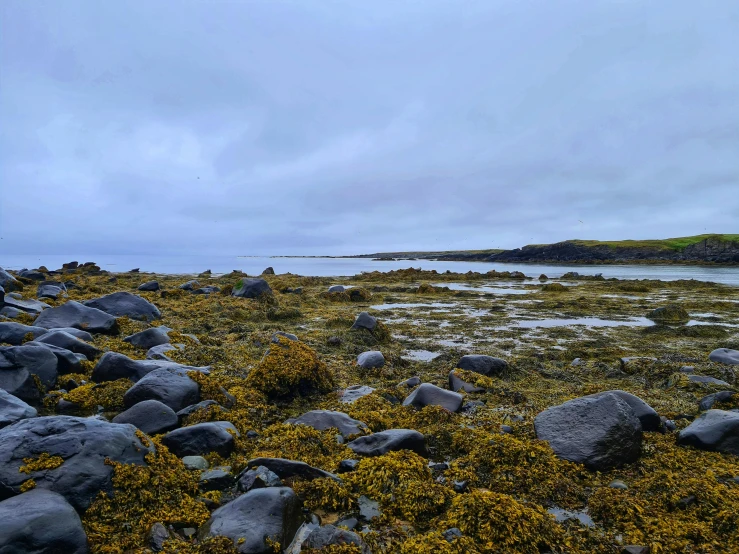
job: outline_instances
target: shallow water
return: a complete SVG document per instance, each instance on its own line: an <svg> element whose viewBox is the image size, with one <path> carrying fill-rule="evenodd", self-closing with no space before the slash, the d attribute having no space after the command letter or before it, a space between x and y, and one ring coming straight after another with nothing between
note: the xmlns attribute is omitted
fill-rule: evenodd
<svg viewBox="0 0 739 554"><path fill-rule="evenodd" d="M552 514L557 522L563 522L570 519L576 519L582 524L588 527L594 527L595 524L591 517L584 511L569 511L561 508L553 507L547 510L548 513Z"/></svg>
<svg viewBox="0 0 739 554"><path fill-rule="evenodd" d="M435 303L393 303L376 305L370 306L371 309L378 310L389 310L398 308L402 309L415 308L427 308L433 311L444 311L442 312L450 311L442 308L448 308L457 307L459 304L449 303L433 302Z"/></svg>
<svg viewBox="0 0 739 554"><path fill-rule="evenodd" d="M407 350L405 355L402 356L402 358L407 360L414 361L420 361L427 362L432 360L441 355L440 353L432 352L428 350Z"/></svg>
<svg viewBox="0 0 739 554"><path fill-rule="evenodd" d="M522 286L519 287L511 286L511 283L506 283L507 286L483 285L479 285L463 283L445 283L435 283L434 286L441 287L447 286L452 290L470 291L477 292L483 292L495 294L528 294L535 291L533 289L527 289Z"/></svg>
<svg viewBox="0 0 739 554"><path fill-rule="evenodd" d="M533 328L547 328L577 325L581 325L589 327L607 327L630 326L652 326L656 324L645 317L636 317L625 320L610 320L594 317L583 317L585 318L558 319L522 320L516 322L508 327Z"/></svg>

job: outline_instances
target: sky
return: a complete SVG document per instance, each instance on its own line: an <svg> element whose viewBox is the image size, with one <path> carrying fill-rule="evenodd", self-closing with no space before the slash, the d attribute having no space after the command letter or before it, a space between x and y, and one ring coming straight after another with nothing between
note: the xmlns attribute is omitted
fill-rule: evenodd
<svg viewBox="0 0 739 554"><path fill-rule="evenodd" d="M195 1L1 0L0 5L0 254L126 254L213 253L251 255L338 255L383 251L505 248L577 238L609 240L676 237L710 232L739 233L739 1L616 0L391 0Z"/></svg>

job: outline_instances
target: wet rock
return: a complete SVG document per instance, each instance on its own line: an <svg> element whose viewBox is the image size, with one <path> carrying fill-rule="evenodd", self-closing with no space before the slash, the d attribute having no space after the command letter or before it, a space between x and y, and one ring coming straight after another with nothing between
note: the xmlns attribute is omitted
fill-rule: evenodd
<svg viewBox="0 0 739 554"><path fill-rule="evenodd" d="M161 345L168 344L170 341L168 334L170 329L164 326L159 326L159 327L147 329L124 338L124 342L127 342L138 348L145 349L147 350L153 347Z"/></svg>
<svg viewBox="0 0 739 554"><path fill-rule="evenodd" d="M263 279L254 278L252 279L242 279L235 285L231 294L236 297L247 298L258 298L264 295L272 295L272 290L267 282Z"/></svg>
<svg viewBox="0 0 739 554"><path fill-rule="evenodd" d="M165 542L170 539L170 535L167 529L161 522L156 522L150 529L147 535L147 542L149 547L156 552L163 550Z"/></svg>
<svg viewBox="0 0 739 554"><path fill-rule="evenodd" d="M370 549L358 534L338 528L332 525L326 525L312 531L304 543L304 547L320 550L331 545L354 545L359 548L360 554L372 554Z"/></svg>
<svg viewBox="0 0 739 554"><path fill-rule="evenodd" d="M23 278L32 280L37 281L42 281L46 279L46 277L43 272L36 270L24 269L18 272L18 276Z"/></svg>
<svg viewBox="0 0 739 554"><path fill-rule="evenodd" d="M201 540L211 536L225 536L233 540L236 550L241 554L269 554L273 552L272 547L266 542L267 538L282 545L290 545L303 520L300 502L294 492L289 487L271 487L261 489L251 490L213 512L211 519L201 527L199 534Z"/></svg>
<svg viewBox="0 0 739 554"><path fill-rule="evenodd" d="M145 400L134 405L126 411L122 412L113 418L112 423L128 423L133 425L143 432L149 435L153 435L163 433L171 430L177 427L179 423L179 419L173 410L168 406L156 400Z"/></svg>
<svg viewBox="0 0 739 554"><path fill-rule="evenodd" d="M163 437L162 442L173 453L179 457L198 455L204 455L214 452L225 458L230 455L234 447L234 437L224 426L217 424L222 422L207 422L174 430L168 433Z"/></svg>
<svg viewBox="0 0 739 554"><path fill-rule="evenodd" d="M479 392L483 392L486 390L471 383L465 381L457 374L455 370L450 371L448 378L449 380L449 389L455 393L461 390L468 393Z"/></svg>
<svg viewBox="0 0 739 554"><path fill-rule="evenodd" d="M187 291L192 291L200 287L199 281L195 280L191 280L178 286L179 289Z"/></svg>
<svg viewBox="0 0 739 554"><path fill-rule="evenodd" d="M57 358L51 350L45 346L25 345L21 346L0 347L0 388L17 397L27 402L34 403L39 401L44 395L35 382L37 377L42 386L48 389L55 385L58 375L58 363Z"/></svg>
<svg viewBox="0 0 739 554"><path fill-rule="evenodd" d="M265 268L262 273L262 275L275 275L275 271L274 270L272 266Z"/></svg>
<svg viewBox="0 0 739 554"><path fill-rule="evenodd" d="M442 533L443 537L450 543L457 539L462 537L463 535L460 529L456 528L450 528Z"/></svg>
<svg viewBox="0 0 739 554"><path fill-rule="evenodd" d="M91 380L97 383L125 378L136 382L155 370L165 369L171 372L186 375L188 371L197 371L209 375L209 367L196 367L183 365L168 361L152 360L134 360L115 352L107 352L100 359L93 370Z"/></svg>
<svg viewBox="0 0 739 554"><path fill-rule="evenodd" d="M219 287L215 286L205 286L207 287L202 287L197 289L193 291L193 294L199 295L204 294L212 294L220 292L221 290Z"/></svg>
<svg viewBox="0 0 739 554"><path fill-rule="evenodd" d="M122 425L105 422L98 419L67 416L49 416L22 420L0 430L0 499L20 494L20 488L23 482L30 478L35 480L37 489L51 490L60 494L79 512L84 511L101 490L112 494L112 466L105 463L106 458L122 463L144 465L145 455L154 448L144 446L136 435L136 428L131 425ZM24 458L37 458L43 453L63 458L63 463L56 468L24 473L19 470L25 465Z"/></svg>
<svg viewBox="0 0 739 554"><path fill-rule="evenodd" d="M24 289L22 283L9 273L0 266L0 287L2 287L6 293L7 293Z"/></svg>
<svg viewBox="0 0 739 554"><path fill-rule="evenodd" d="M396 385L398 387L403 387L412 388L417 386L421 384L421 380L419 377L415 376L401 382Z"/></svg>
<svg viewBox="0 0 739 554"><path fill-rule="evenodd" d="M722 380L720 380L710 376L688 374L687 377L690 383L695 384L703 385L730 386L730 384Z"/></svg>
<svg viewBox="0 0 739 554"><path fill-rule="evenodd" d="M711 409L714 405L716 403L728 402L733 398L736 393L732 391L721 391L716 393L710 394L702 398L699 404L700 411L706 411Z"/></svg>
<svg viewBox="0 0 739 554"><path fill-rule="evenodd" d="M202 472L199 478L198 485L199 489L204 492L216 490L224 490L229 488L235 484L235 477L230 471L230 467L228 468L216 468Z"/></svg>
<svg viewBox="0 0 739 554"><path fill-rule="evenodd" d="M334 285L329 287L328 292L331 293L338 293L345 292L346 288L344 286L340 285Z"/></svg>
<svg viewBox="0 0 739 554"><path fill-rule="evenodd" d="M495 357L484 355L466 355L461 358L457 364L457 368L464 370L471 371L488 376L499 376L508 366L506 361Z"/></svg>
<svg viewBox="0 0 739 554"><path fill-rule="evenodd" d="M631 407L616 394L603 394L596 397L588 397L578 398L548 409L535 416L534 428L538 439L548 441L556 456L570 461L583 464L590 470L605 471L637 460L641 452L642 434L641 423Z"/></svg>
<svg viewBox="0 0 739 554"><path fill-rule="evenodd" d="M647 432L660 431L662 426L660 417L655 410L640 398L627 392L620 390L612 390L598 393L584 397L585 398L596 398L606 394L614 394L629 405L639 419L642 425L642 430Z"/></svg>
<svg viewBox="0 0 739 554"><path fill-rule="evenodd" d="M14 396L0 388L0 429L23 419L32 418L37 416L37 410L27 404L22 400Z"/></svg>
<svg viewBox="0 0 739 554"><path fill-rule="evenodd" d="M153 280L155 281L148 281L150 282L143 283L137 287L137 290L142 291L156 291L160 290L160 286L158 282L158 281Z"/></svg>
<svg viewBox="0 0 739 554"><path fill-rule="evenodd" d="M357 317L351 327L352 330L364 329L372 331L377 327L377 319L373 316L366 312L361 312Z"/></svg>
<svg viewBox="0 0 739 554"><path fill-rule="evenodd" d="M52 352L57 359L57 372L59 375L71 373L81 373L84 371L80 362L88 360L85 356L81 354L74 353L66 349L49 344L42 343L37 341L31 341L24 344L24 346L29 347L33 346L46 348Z"/></svg>
<svg viewBox="0 0 739 554"><path fill-rule="evenodd" d="M298 477L308 480L323 478L327 478L340 481L340 478L333 474L311 466L303 462L296 461L279 458L255 458L247 462L246 467L249 468L261 466L265 467L276 474L281 478Z"/></svg>
<svg viewBox="0 0 739 554"><path fill-rule="evenodd" d="M719 348L712 351L709 355L709 360L719 363L731 365L739 365L739 350L735 350L727 348Z"/></svg>
<svg viewBox="0 0 739 554"><path fill-rule="evenodd" d="M364 396L371 394L375 389L371 387L362 385L353 385L344 390L340 398L340 402L345 403L352 403Z"/></svg>
<svg viewBox="0 0 739 554"><path fill-rule="evenodd" d="M70 327L83 330L91 333L118 334L118 326L115 317L101 310L72 301L68 301L61 306L43 311L34 321L34 325L48 329L55 328Z"/></svg>
<svg viewBox="0 0 739 554"><path fill-rule="evenodd" d="M36 295L38 299L48 298L56 300L58 298L66 295L65 291L59 287L52 285L39 285L37 289L37 293Z"/></svg>
<svg viewBox="0 0 739 554"><path fill-rule="evenodd" d="M622 490L628 490L628 487L623 481L619 480L613 480L609 485L610 489L611 488Z"/></svg>
<svg viewBox="0 0 739 554"><path fill-rule="evenodd" d="M442 389L430 383L424 383L414 390L403 402L403 406L412 406L420 409L426 406L439 406L451 412L457 412L462 405L463 399L462 395L455 392Z"/></svg>
<svg viewBox="0 0 739 554"><path fill-rule="evenodd" d="M361 437L347 444L348 447L357 454L365 456L379 456L391 451L406 450L410 450L422 456L427 457L428 453L424 436L417 431L408 429L392 429Z"/></svg>
<svg viewBox="0 0 739 554"><path fill-rule="evenodd" d="M187 469L192 470L205 470L209 469L209 463L204 457L200 456L184 456L181 460Z"/></svg>
<svg viewBox="0 0 739 554"><path fill-rule="evenodd" d="M360 421L354 419L342 412L323 410L314 410L304 414L297 418L287 420L286 423L306 425L321 431L333 428L337 429L345 439L352 435L360 434L367 430L367 426Z"/></svg>
<svg viewBox="0 0 739 554"><path fill-rule="evenodd" d="M703 413L688 426L679 433L677 442L681 445L693 446L698 449L726 453L739 456L739 412L712 409Z"/></svg>
<svg viewBox="0 0 739 554"><path fill-rule="evenodd" d="M95 308L113 316L118 317L126 316L131 319L149 321L155 320L161 318L161 313L157 307L140 296L124 291L120 291L102 297L84 302L85 306Z"/></svg>
<svg viewBox="0 0 739 554"><path fill-rule="evenodd" d="M682 323L690 321L690 316L686 310L677 305L672 304L670 305L658 308L651 311L646 314L647 318L659 323Z"/></svg>
<svg viewBox="0 0 739 554"><path fill-rule="evenodd" d="M247 492L253 489L272 487L280 487L284 485L278 475L264 466L257 466L256 468L243 471L238 480L237 489L243 492Z"/></svg>
<svg viewBox="0 0 739 554"><path fill-rule="evenodd" d="M156 369L146 375L134 384L124 395L123 399L125 407L129 408L140 402L147 400L157 400L168 406L174 411L178 411L200 400L199 385L189 377L175 370L169 369Z"/></svg>
<svg viewBox="0 0 739 554"><path fill-rule="evenodd" d="M47 329L41 327L25 325L17 322L0 322L0 343L6 343L15 346L20 346L25 338L30 333L33 338L34 339L48 332Z"/></svg>
<svg viewBox="0 0 739 554"><path fill-rule="evenodd" d="M154 346L147 350L146 359L149 360L173 361L166 353L171 351L182 350L181 346L175 346L171 344L163 344Z"/></svg>
<svg viewBox="0 0 739 554"><path fill-rule="evenodd" d="M25 312L31 315L37 315L51 307L47 304L38 300L17 298L13 295L9 295L4 298L4 308L14 308L23 312Z"/></svg>
<svg viewBox="0 0 739 554"><path fill-rule="evenodd" d="M188 406L178 411L176 414L181 424L185 418L200 410L204 410L212 406L217 407L223 409L215 400L209 399Z"/></svg>
<svg viewBox="0 0 739 554"><path fill-rule="evenodd" d="M91 360L96 358L103 352L92 345L64 331L58 330L50 330L48 333L44 334L34 341L62 348L75 353L84 355L86 358Z"/></svg>
<svg viewBox="0 0 739 554"><path fill-rule="evenodd" d="M337 469L337 473L347 473L355 470L360 461L353 459L345 459L340 462Z"/></svg>
<svg viewBox="0 0 739 554"><path fill-rule="evenodd" d="M364 369L370 369L379 368L383 367L385 363L385 359L383 355L380 351L368 351L360 354L357 359L357 365Z"/></svg>
<svg viewBox="0 0 739 554"><path fill-rule="evenodd" d="M373 500L363 495L358 498L359 518L368 522L375 518L381 517L382 513L379 506L379 502Z"/></svg>
<svg viewBox="0 0 739 554"><path fill-rule="evenodd" d="M73 507L59 494L44 489L36 489L0 502L0 552L11 554L84 554L88 552L87 539L79 516Z"/></svg>
<svg viewBox="0 0 739 554"><path fill-rule="evenodd" d="M71 327L65 327L63 328L51 328L46 331L49 332L64 332L77 338L81 340L89 342L93 340L93 337L89 332Z"/></svg>

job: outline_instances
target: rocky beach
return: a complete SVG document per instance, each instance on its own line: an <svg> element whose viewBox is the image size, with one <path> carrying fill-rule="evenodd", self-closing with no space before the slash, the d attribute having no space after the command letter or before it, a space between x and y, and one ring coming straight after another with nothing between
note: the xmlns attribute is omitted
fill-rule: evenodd
<svg viewBox="0 0 739 554"><path fill-rule="evenodd" d="M193 553L544 553L736 552L739 548L739 397L735 373L739 364L739 290L735 287L697 281L621 280L571 273L558 278L528 278L519 272L447 273L409 269L335 278L275 274L269 267L260 275L202 273L196 276L106 272L91 262L0 274L0 552Z"/></svg>

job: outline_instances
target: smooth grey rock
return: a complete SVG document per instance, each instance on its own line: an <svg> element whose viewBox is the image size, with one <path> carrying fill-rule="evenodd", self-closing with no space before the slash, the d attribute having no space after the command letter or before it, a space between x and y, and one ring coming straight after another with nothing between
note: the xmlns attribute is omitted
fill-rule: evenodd
<svg viewBox="0 0 739 554"><path fill-rule="evenodd" d="M368 522L373 519L381 517L382 513L379 506L379 502L373 500L362 494L358 500L359 517L364 521Z"/></svg>
<svg viewBox="0 0 739 554"><path fill-rule="evenodd" d="M172 359L167 356L167 352L175 351L180 349L182 349L171 344L167 343L168 344L162 344L149 348L146 355L146 360L155 360L168 361L172 362Z"/></svg>
<svg viewBox="0 0 739 554"><path fill-rule="evenodd" d="M596 397L587 397L577 398L546 410L535 416L534 428L538 439L548 441L556 456L570 461L583 464L590 470L605 471L637 460L641 452L642 436L642 425L631 406L615 394L603 394Z"/></svg>
<svg viewBox="0 0 739 554"><path fill-rule="evenodd" d="M22 278L38 281L42 281L46 279L46 278L43 272L36 270L24 269L18 272L19 277L24 277Z"/></svg>
<svg viewBox="0 0 739 554"><path fill-rule="evenodd" d="M731 454L739 457L739 412L712 409L703 413L688 426L679 433L677 442L681 445L693 446L699 449Z"/></svg>
<svg viewBox="0 0 739 554"><path fill-rule="evenodd" d="M37 289L37 298L41 299L44 298L50 298L55 300L62 296L67 296L64 290L57 286L40 284Z"/></svg>
<svg viewBox="0 0 739 554"><path fill-rule="evenodd" d="M204 294L212 294L217 293L221 291L220 287L214 286L206 286L197 289L193 291L193 294L199 295Z"/></svg>
<svg viewBox="0 0 739 554"><path fill-rule="evenodd" d="M486 355L464 355L458 362L456 367L463 370L471 371L488 376L499 376L508 366L506 361L499 358Z"/></svg>
<svg viewBox="0 0 739 554"><path fill-rule="evenodd" d="M0 502L0 552L4 554L84 554L88 553L87 538L79 516L73 507L60 494L42 489L33 489L23 494Z"/></svg>
<svg viewBox="0 0 739 554"><path fill-rule="evenodd" d="M18 318L21 314L26 313L16 308L9 306L3 305L0 309L0 315L3 318L8 318L13 319Z"/></svg>
<svg viewBox="0 0 739 554"><path fill-rule="evenodd" d="M40 301L31 299L18 299L13 296L6 296L4 299L4 307L11 307L30 314L31 315L37 315L50 308L50 305Z"/></svg>
<svg viewBox="0 0 739 554"><path fill-rule="evenodd" d="M55 385L58 375L57 367L58 363L57 358L51 350L45 346L22 345L22 346L0 347L0 388L25 401L33 403L38 402L43 396L36 383L34 376L38 377L42 386L48 389Z"/></svg>
<svg viewBox="0 0 739 554"><path fill-rule="evenodd" d="M204 457L200 456L185 456L181 459L186 468L190 470L205 470L209 469L209 463Z"/></svg>
<svg viewBox="0 0 739 554"><path fill-rule="evenodd" d="M421 384L421 380L417 375L406 380L401 382L396 385L398 387L404 387L412 388L417 386Z"/></svg>
<svg viewBox="0 0 739 554"><path fill-rule="evenodd" d="M262 272L262 275L275 275L275 271L274 270L272 266L268 267Z"/></svg>
<svg viewBox="0 0 739 554"><path fill-rule="evenodd" d="M385 363L385 359L383 355L380 351L368 351L360 354L357 359L357 365L364 369L372 369L379 368L383 367Z"/></svg>
<svg viewBox="0 0 739 554"><path fill-rule="evenodd" d="M95 338L89 332L71 327L65 327L61 328L51 328L46 331L49 332L56 332L54 331L64 332L84 341L91 341Z"/></svg>
<svg viewBox="0 0 739 554"><path fill-rule="evenodd" d="M188 291L192 291L201 286L197 280L191 280L184 283L182 284L177 288Z"/></svg>
<svg viewBox="0 0 739 554"><path fill-rule="evenodd" d="M212 406L216 407L217 406L222 409L223 409L215 400L209 399L188 406L178 411L176 414L181 424L185 418L200 410L204 410Z"/></svg>
<svg viewBox="0 0 739 554"><path fill-rule="evenodd" d="M113 316L118 317L126 316L131 319L138 320L152 321L161 318L161 314L159 310L156 306L140 296L124 291L120 291L95 299L86 301L83 305L98 309Z"/></svg>
<svg viewBox="0 0 739 554"><path fill-rule="evenodd" d="M170 451L179 457L198 455L204 455L214 452L225 458L230 455L234 447L234 436L216 422L207 422L177 429L168 433L163 437L162 442Z"/></svg>
<svg viewBox="0 0 739 554"><path fill-rule="evenodd" d="M165 542L170 539L170 534L166 527L162 523L158 522L153 524L147 535L147 541L150 548L156 552L163 550Z"/></svg>
<svg viewBox="0 0 739 554"><path fill-rule="evenodd" d="M739 350L735 350L726 348L719 348L712 351L709 355L709 360L719 363L731 365L739 365Z"/></svg>
<svg viewBox="0 0 739 554"><path fill-rule="evenodd" d="M306 547L314 549L321 549L327 546L334 545L345 545L349 544L357 546L360 550L361 554L372 554L369 547L358 534L338 528L332 525L325 525L311 532L304 544Z"/></svg>
<svg viewBox="0 0 739 554"><path fill-rule="evenodd" d="M156 291L160 290L160 286L158 282L159 281L153 280L155 281L151 281L144 283L143 283L137 287L137 290L142 291Z"/></svg>
<svg viewBox="0 0 739 554"><path fill-rule="evenodd" d="M201 540L211 536L225 536L233 540L236 550L241 554L270 554L274 550L266 543L267 538L286 546L290 544L303 521L300 501L292 489L285 487L271 487L252 490L214 511L209 521L202 526L198 535Z"/></svg>
<svg viewBox="0 0 739 554"><path fill-rule="evenodd" d="M21 282L1 267L0 268L0 287L2 287L6 293L13 292L13 291L22 290L23 286Z"/></svg>
<svg viewBox="0 0 739 554"><path fill-rule="evenodd" d="M341 285L334 285L329 287L328 292L331 293L338 293L345 292L345 287Z"/></svg>
<svg viewBox="0 0 739 554"><path fill-rule="evenodd" d="M254 469L249 469L247 465L247 469L238 477L237 489L243 492L247 492L253 489L272 487L280 487L284 485L278 475L264 466L258 466Z"/></svg>
<svg viewBox="0 0 739 554"><path fill-rule="evenodd" d="M428 406L439 406L451 412L456 412L461 408L463 400L463 396L455 392L442 389L430 383L424 383L414 390L403 402L403 406L412 406L419 409Z"/></svg>
<svg viewBox="0 0 739 554"><path fill-rule="evenodd" d="M34 320L34 325L48 329L66 327L72 327L92 333L115 334L119 333L116 318L101 310L72 301L68 301L61 306L45 310Z"/></svg>
<svg viewBox="0 0 739 554"><path fill-rule="evenodd" d="M95 382L113 381L124 377L136 382L155 370L163 369L186 376L188 371L195 371L209 375L209 368L188 366L169 361L151 360L134 360L115 352L108 352L100 358L93 370L91 379Z"/></svg>
<svg viewBox="0 0 739 554"><path fill-rule="evenodd" d="M67 416L52 416L25 419L0 430L0 499L20 494L20 485L29 478L35 479L37 489L47 489L63 495L78 512L85 511L101 490L112 494L112 466L105 463L106 458L122 463L144 465L146 456L154 448L144 446L136 435L136 428L131 425L122 425L105 422L98 419ZM23 458L36 458L43 453L64 458L64 463L57 468L38 471L28 474L20 472L19 468L25 464Z"/></svg>
<svg viewBox="0 0 739 554"><path fill-rule="evenodd" d="M325 410L313 410L301 415L298 418L288 419L286 423L306 425L321 431L336 428L345 439L352 435L360 434L367 430L367 426L362 422L354 419L342 412Z"/></svg>
<svg viewBox="0 0 739 554"><path fill-rule="evenodd" d="M48 333L44 334L34 341L47 344L68 350L72 352L84 355L86 358L91 360L96 358L103 353L94 346L64 331L56 330L50 330Z"/></svg>
<svg viewBox="0 0 739 554"><path fill-rule="evenodd" d="M710 376L688 374L687 377L691 383L704 385L705 384L709 385L724 386L731 386L730 384L722 380L720 380Z"/></svg>
<svg viewBox="0 0 739 554"><path fill-rule="evenodd" d="M251 279L243 278L233 287L232 296L246 298L258 298L264 295L272 295L272 290L267 282L263 279L255 278Z"/></svg>
<svg viewBox="0 0 739 554"><path fill-rule="evenodd" d="M0 322L0 343L6 343L15 346L20 346L25 338L30 333L34 340L45 333L47 333L47 329L41 327L25 325L17 322Z"/></svg>
<svg viewBox="0 0 739 554"><path fill-rule="evenodd" d="M33 346L46 348L51 351L57 358L57 374L80 373L84 371L81 365L82 361L88 360L84 355L75 353L63 348L57 346L36 341L29 341L22 346L29 347Z"/></svg>
<svg viewBox="0 0 739 554"><path fill-rule="evenodd" d="M468 393L479 392L483 392L486 390L484 388L475 386L474 384L469 383L465 381L455 373L455 370L451 370L448 376L449 382L449 389L455 393L461 390Z"/></svg>
<svg viewBox="0 0 739 554"><path fill-rule="evenodd" d="M320 478L327 478L339 481L342 479L333 474L311 466L303 462L296 461L279 458L255 458L247 462L246 467L249 468L261 466L265 467L277 475L281 478L298 477L308 480Z"/></svg>
<svg viewBox="0 0 739 554"><path fill-rule="evenodd" d="M0 388L0 429L23 419L32 418L37 416L37 410L27 404L22 400L14 396Z"/></svg>
<svg viewBox="0 0 739 554"><path fill-rule="evenodd" d="M732 391L721 391L716 393L710 394L702 398L699 404L700 411L706 411L712 408L715 403L719 403L726 402L732 399L736 393Z"/></svg>
<svg viewBox="0 0 739 554"><path fill-rule="evenodd" d="M204 492L216 490L224 490L234 485L235 481L234 475L230 472L230 468L227 470L223 468L214 468L202 472L199 478L198 485L199 489Z"/></svg>
<svg viewBox="0 0 739 554"><path fill-rule="evenodd" d="M352 403L362 397L370 394L376 390L372 387L361 385L353 385L344 390L340 398L340 402L345 403Z"/></svg>
<svg viewBox="0 0 739 554"><path fill-rule="evenodd" d="M153 435L163 433L171 430L175 428L179 425L179 420L175 412L168 406L157 400L145 400L134 405L126 411L122 412L113 418L112 423L126 423L134 425L143 432L149 435Z"/></svg>
<svg viewBox="0 0 739 554"><path fill-rule="evenodd" d="M391 451L404 450L410 450L424 457L428 457L428 451L426 445L424 436L417 431L408 429L392 429L357 438L346 445L357 454L368 456L378 456Z"/></svg>
<svg viewBox="0 0 739 554"><path fill-rule="evenodd" d="M355 330L360 329L364 329L372 331L377 327L377 319L373 316L366 312L361 312L357 317L351 327L351 329Z"/></svg>
<svg viewBox="0 0 739 554"><path fill-rule="evenodd" d="M155 369L136 382L124 395L123 399L125 407L129 408L140 402L147 400L157 400L168 406L176 412L200 400L199 384L176 370L168 369Z"/></svg>
<svg viewBox="0 0 739 554"><path fill-rule="evenodd" d="M620 390L610 390L584 397L584 398L599 397L605 394L614 394L629 405L639 419L642 425L642 430L648 432L660 431L662 426L660 417L655 410L640 398L627 392Z"/></svg>
<svg viewBox="0 0 739 554"><path fill-rule="evenodd" d="M148 329L123 338L124 342L127 342L138 348L149 350L152 347L170 343L170 340L168 336L169 328L162 326Z"/></svg>

